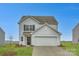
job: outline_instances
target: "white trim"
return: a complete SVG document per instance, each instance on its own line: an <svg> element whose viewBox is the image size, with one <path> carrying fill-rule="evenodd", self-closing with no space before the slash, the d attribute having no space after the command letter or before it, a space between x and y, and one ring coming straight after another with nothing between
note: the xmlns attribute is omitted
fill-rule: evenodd
<svg viewBox="0 0 79 59"><path fill-rule="evenodd" d="M57 36L35 36L35 38L57 38Z"/></svg>
<svg viewBox="0 0 79 59"><path fill-rule="evenodd" d="M36 21L36 22L40 23L38 20L31 16L29 17L29 16L26 16L27 18L24 19L20 19L20 21L18 22L18 24L21 24L23 22L28 19L30 18ZM21 21L22 20L22 21Z"/></svg>
<svg viewBox="0 0 79 59"><path fill-rule="evenodd" d="M54 31L60 35L62 33L60 33L56 30L49 26L49 24L47 22L45 23L38 29L31 33L34 34L37 30L37 32L42 28L45 26L49 27L50 29Z"/></svg>

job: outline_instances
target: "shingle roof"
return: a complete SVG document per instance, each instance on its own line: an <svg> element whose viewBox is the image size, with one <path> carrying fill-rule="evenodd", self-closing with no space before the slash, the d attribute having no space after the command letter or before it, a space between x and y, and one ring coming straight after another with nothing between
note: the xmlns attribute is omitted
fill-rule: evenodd
<svg viewBox="0 0 79 59"><path fill-rule="evenodd" d="M49 24L57 25L58 23L54 17L52 16L23 16L19 22L19 24L25 20L26 19L32 17L39 21L41 23L39 24L44 24L46 22Z"/></svg>
<svg viewBox="0 0 79 59"><path fill-rule="evenodd" d="M79 28L79 22L72 30L74 31L78 26Z"/></svg>

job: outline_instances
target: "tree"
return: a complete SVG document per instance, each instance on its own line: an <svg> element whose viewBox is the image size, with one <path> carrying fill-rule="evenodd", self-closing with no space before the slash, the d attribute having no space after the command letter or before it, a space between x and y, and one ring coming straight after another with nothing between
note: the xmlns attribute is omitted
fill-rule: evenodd
<svg viewBox="0 0 79 59"><path fill-rule="evenodd" d="M10 44L12 44L13 38L13 36L9 36L10 42Z"/></svg>

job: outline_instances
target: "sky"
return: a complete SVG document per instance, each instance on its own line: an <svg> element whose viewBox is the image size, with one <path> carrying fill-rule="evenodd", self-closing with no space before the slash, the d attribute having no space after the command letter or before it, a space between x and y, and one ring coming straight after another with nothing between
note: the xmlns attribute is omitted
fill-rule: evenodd
<svg viewBox="0 0 79 59"><path fill-rule="evenodd" d="M18 23L22 16L29 16L27 15L36 16L54 16L58 22L59 23L58 26L58 30L61 34L62 32L61 39L61 40L68 41L72 40L72 30L79 22L79 4L77 3L73 4L75 3L70 4L66 3L61 4L60 2L59 4L53 3L46 3L48 4L44 3L35 3L37 4L31 3L20 3L16 4L18 3L14 4L10 3L9 4L7 3L5 4L1 3L0 6L0 26L5 32L6 37L5 38L6 40L9 39L10 35L11 37L12 35L14 40L19 40L19 27Z"/></svg>

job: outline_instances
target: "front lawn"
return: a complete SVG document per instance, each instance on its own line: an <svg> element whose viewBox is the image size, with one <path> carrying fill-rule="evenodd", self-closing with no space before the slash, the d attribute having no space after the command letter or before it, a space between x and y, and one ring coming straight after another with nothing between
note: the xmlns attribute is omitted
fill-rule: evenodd
<svg viewBox="0 0 79 59"><path fill-rule="evenodd" d="M74 54L79 56L79 42L78 44L74 44L70 41L62 41L64 42L60 42L62 43L62 47L66 50L74 53Z"/></svg>
<svg viewBox="0 0 79 59"><path fill-rule="evenodd" d="M32 56L32 47L18 47L14 44L11 45L9 44L5 45L0 47L0 56Z"/></svg>

